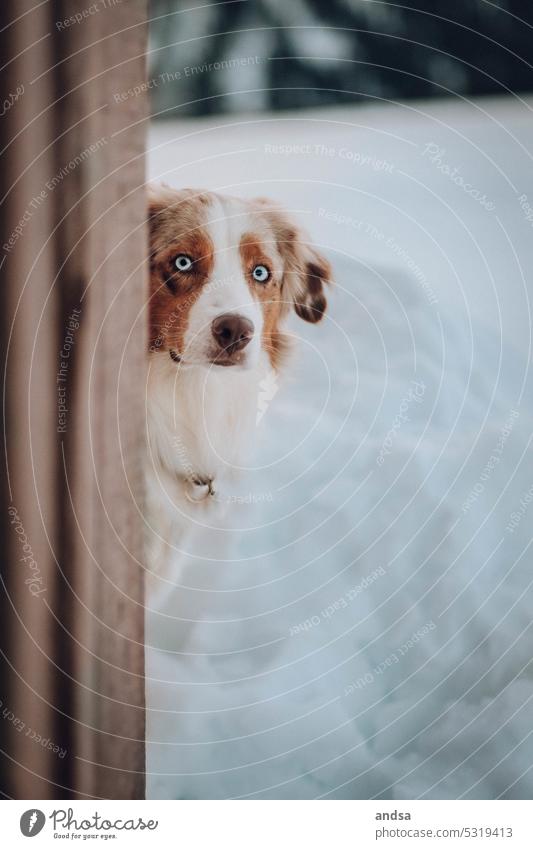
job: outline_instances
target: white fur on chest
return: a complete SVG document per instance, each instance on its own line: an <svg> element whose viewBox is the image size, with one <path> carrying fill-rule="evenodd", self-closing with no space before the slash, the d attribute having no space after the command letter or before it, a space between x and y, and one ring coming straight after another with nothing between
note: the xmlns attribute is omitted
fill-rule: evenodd
<svg viewBox="0 0 533 849"><path fill-rule="evenodd" d="M147 417L149 452L149 497L170 509L184 510L189 516L196 506L186 497L192 478L212 479L217 497L205 499L204 509L224 501L224 496L231 491L231 485L244 470L253 440L256 423L259 384L268 369L264 361L255 369L233 369L178 366L167 354L159 353L150 357L147 405Z"/></svg>

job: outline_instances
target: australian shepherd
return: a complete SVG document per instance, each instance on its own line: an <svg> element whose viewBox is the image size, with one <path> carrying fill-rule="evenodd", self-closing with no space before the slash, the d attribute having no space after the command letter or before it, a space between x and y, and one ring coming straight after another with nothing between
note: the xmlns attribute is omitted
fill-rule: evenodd
<svg viewBox="0 0 533 849"><path fill-rule="evenodd" d="M206 522L229 501L228 494L248 454L255 433L259 385L271 371L281 371L289 343L283 326L291 308L306 322L319 322L326 310L325 285L330 279L330 266L287 213L265 198L246 200L215 193L162 186L150 188L149 207L150 253L149 329L149 374L147 388L147 426L150 457L148 474L149 570L159 574L172 549L178 550L188 525Z"/></svg>

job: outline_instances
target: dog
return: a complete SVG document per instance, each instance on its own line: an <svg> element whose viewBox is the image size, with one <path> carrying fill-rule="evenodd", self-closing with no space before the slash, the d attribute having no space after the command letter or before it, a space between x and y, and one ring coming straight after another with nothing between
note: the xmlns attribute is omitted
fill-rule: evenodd
<svg viewBox="0 0 533 849"><path fill-rule="evenodd" d="M147 489L149 536L149 571L161 575L172 550L181 550L187 529L212 521L230 500L231 488L251 451L256 425L259 386L268 374L282 371L290 345L284 326L291 308L306 322L319 323L326 310L325 286L331 282L331 267L287 213L265 198L246 200L210 192L161 186L150 188L148 213L150 262L149 313L149 359L147 389L147 430L149 454Z"/></svg>

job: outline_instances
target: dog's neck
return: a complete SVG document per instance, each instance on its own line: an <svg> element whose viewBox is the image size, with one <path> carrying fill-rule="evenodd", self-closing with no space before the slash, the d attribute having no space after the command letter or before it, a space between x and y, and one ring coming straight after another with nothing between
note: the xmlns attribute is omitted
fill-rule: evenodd
<svg viewBox="0 0 533 849"><path fill-rule="evenodd" d="M208 501L227 490L246 464L253 443L258 407L259 384L269 370L265 361L261 362L257 368L246 370L216 367L209 369L199 366L185 367L178 365L167 355L161 352L151 356L149 367L147 415L150 457L149 462L157 473L161 472L168 479L175 481L189 501Z"/></svg>

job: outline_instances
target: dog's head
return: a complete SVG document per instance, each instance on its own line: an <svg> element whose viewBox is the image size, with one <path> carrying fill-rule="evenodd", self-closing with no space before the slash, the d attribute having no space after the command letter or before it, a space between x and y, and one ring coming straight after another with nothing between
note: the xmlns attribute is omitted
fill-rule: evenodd
<svg viewBox="0 0 533 849"><path fill-rule="evenodd" d="M254 367L263 351L267 353L273 366L279 366L285 347L285 338L281 328L284 318L291 307L306 321L318 322L326 309L324 286L331 276L329 263L310 245L303 232L293 224L289 216L266 199L242 200L213 193L159 187L150 189L149 208L150 243L150 351L160 352L185 365Z"/></svg>

